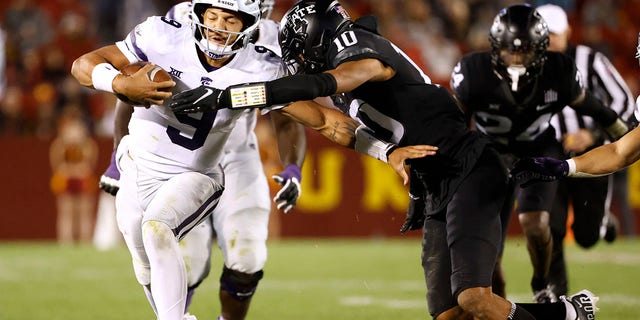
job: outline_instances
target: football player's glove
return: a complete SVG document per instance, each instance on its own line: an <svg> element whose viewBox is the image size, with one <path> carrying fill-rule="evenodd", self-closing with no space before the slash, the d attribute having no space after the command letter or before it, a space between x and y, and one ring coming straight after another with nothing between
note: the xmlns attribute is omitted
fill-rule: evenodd
<svg viewBox="0 0 640 320"><path fill-rule="evenodd" d="M415 196L410 193L410 200L406 214L405 221L400 229L400 233L403 234L410 230L415 230L422 229L424 225L425 215L425 200L421 197Z"/></svg>
<svg viewBox="0 0 640 320"><path fill-rule="evenodd" d="M300 184L301 178L301 171L300 167L294 164L290 164L283 171L276 175L271 176L273 180L282 186L282 187L272 200L277 204L277 209L283 210L286 215L295 205L301 194L301 188Z"/></svg>
<svg viewBox="0 0 640 320"><path fill-rule="evenodd" d="M203 112L217 109L220 97L224 91L216 88L203 85L193 89L183 91L174 95L171 99L169 106L175 114L180 114Z"/></svg>
<svg viewBox="0 0 640 320"><path fill-rule="evenodd" d="M569 172L569 165L567 161L546 157L535 157L533 158L525 158L517 161L512 169L511 168L510 174L521 187L526 187L534 183L554 181L566 177Z"/></svg>
<svg viewBox="0 0 640 320"><path fill-rule="evenodd" d="M114 150L112 153L110 164L109 166L100 178L99 184L99 188L108 193L114 196L116 195L119 189L119 185L120 173L116 165L115 160L115 155L116 151Z"/></svg>
<svg viewBox="0 0 640 320"><path fill-rule="evenodd" d="M409 193L410 201L406 213L406 217L404 222L400 229L400 233L403 234L410 230L417 230L423 228L425 217L425 208L426 206L424 196L424 187L420 178L416 174L414 170L410 170L410 184Z"/></svg>

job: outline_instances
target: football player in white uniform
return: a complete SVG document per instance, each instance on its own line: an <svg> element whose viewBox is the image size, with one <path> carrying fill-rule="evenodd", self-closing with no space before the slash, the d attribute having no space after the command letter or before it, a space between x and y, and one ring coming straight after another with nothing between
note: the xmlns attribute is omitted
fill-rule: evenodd
<svg viewBox="0 0 640 320"><path fill-rule="evenodd" d="M132 255L136 278L144 287L150 302L159 319L183 319L187 295L187 279L185 263L177 241L209 216L218 203L223 190L223 176L220 166L226 142L238 118L242 117L245 111L203 113L194 117L175 115L162 102L172 94L160 90L175 86L174 91L179 91L206 83L225 85L247 82L257 78L266 80L281 77L284 73L278 57L249 43L250 38L257 27L260 19L259 1L193 1L194 22L192 27L164 17L151 17L139 25L122 41L86 54L75 61L71 71L81 84L125 96L131 100L152 107L135 109L129 124L129 134L119 143L117 159L122 174L116 203L118 223ZM134 61L150 61L169 71L175 81L155 83L149 80L146 74L153 66L146 66L130 77L121 76L119 69ZM252 285L251 281L230 272L226 286L236 294L245 294L244 290Z"/></svg>
<svg viewBox="0 0 640 320"><path fill-rule="evenodd" d="M222 275L219 296L221 304L221 312L220 319L245 319L252 296L260 279L267 256L266 240L270 209L269 189L263 170L254 129L257 116L256 112L245 112L237 121L227 141L221 163L226 178L225 190L212 216L217 238L225 263ZM280 209L287 213L292 209L300 195L301 166L304 159L306 144L303 126L279 113L275 112L270 115L278 136L280 156L285 170L273 178L283 186L274 199ZM206 219L203 223L196 227L179 242L187 266L187 312L195 288L209 275L212 237L212 219ZM253 41L258 48L264 48L279 55L280 49L277 39L278 33L278 24L267 18L273 9L273 1L261 0L262 19L260 23L257 40ZM133 107L119 100L116 106L116 129L114 137L115 147L127 132L127 125L133 111ZM119 172L113 160L110 166L102 177L100 187L107 192L114 194L118 192ZM174 6L167 12L166 17L188 25L190 21L192 2L183 2ZM233 280L248 282L248 286L240 292Z"/></svg>

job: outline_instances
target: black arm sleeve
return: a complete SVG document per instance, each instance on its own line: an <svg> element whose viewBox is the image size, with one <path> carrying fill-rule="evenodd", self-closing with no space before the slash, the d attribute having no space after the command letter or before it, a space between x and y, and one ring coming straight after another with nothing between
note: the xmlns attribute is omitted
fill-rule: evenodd
<svg viewBox="0 0 640 320"><path fill-rule="evenodd" d="M586 115L591 117L599 124L604 127L607 127L612 124L616 121L618 117L615 111L611 109L606 107L588 90L586 90L584 100L577 106L573 108L581 114Z"/></svg>
<svg viewBox="0 0 640 320"><path fill-rule="evenodd" d="M267 82L265 83L267 100L267 105L276 105L289 103L297 101L302 101L311 100L315 98L329 96L335 94L337 89L337 84L336 80L331 74L325 73L317 74L302 74L289 76ZM221 95L218 106L222 108L227 108L231 107L231 101L229 88Z"/></svg>

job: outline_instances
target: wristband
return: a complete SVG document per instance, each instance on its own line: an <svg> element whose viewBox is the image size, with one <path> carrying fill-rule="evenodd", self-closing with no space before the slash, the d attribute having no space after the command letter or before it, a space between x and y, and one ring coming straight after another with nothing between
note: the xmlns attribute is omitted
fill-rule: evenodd
<svg viewBox="0 0 640 320"><path fill-rule="evenodd" d="M566 160L568 167L567 177L576 178L592 178L607 175L605 174L593 174L581 172L578 172L576 166L575 162L572 157L571 159Z"/></svg>
<svg viewBox="0 0 640 320"><path fill-rule="evenodd" d="M232 86L228 88L230 99L230 109L256 108L265 108L268 104L268 99L266 85L263 81L258 83L245 84Z"/></svg>
<svg viewBox="0 0 640 320"><path fill-rule="evenodd" d="M568 165L568 171L567 176L571 177L571 176L575 175L576 171L576 166L575 161L571 158L567 160L566 161Z"/></svg>
<svg viewBox="0 0 640 320"><path fill-rule="evenodd" d="M94 66L91 76L93 87L97 90L106 91L104 92L114 93L113 87L112 83L116 76L122 74L118 70L114 68L111 64L107 63L101 63Z"/></svg>
<svg viewBox="0 0 640 320"><path fill-rule="evenodd" d="M354 150L359 153L368 155L372 157L382 161L388 164L388 154L390 154L393 149L397 147L395 144L386 142L374 137L372 133L368 127L361 125L355 131L355 143Z"/></svg>

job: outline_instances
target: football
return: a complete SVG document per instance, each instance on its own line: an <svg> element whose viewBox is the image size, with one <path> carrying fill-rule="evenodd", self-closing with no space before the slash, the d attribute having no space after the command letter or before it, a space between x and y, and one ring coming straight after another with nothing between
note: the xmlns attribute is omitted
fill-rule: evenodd
<svg viewBox="0 0 640 320"><path fill-rule="evenodd" d="M159 66L156 65L146 73L149 79L155 82L161 82L165 81L172 80L172 78L169 73ZM130 64L120 69L121 73L127 76L130 76L134 74L140 69L151 62L139 61ZM123 101L132 104L136 104L130 100L126 97L118 94L118 98ZM171 88L159 89L162 91L171 92Z"/></svg>

